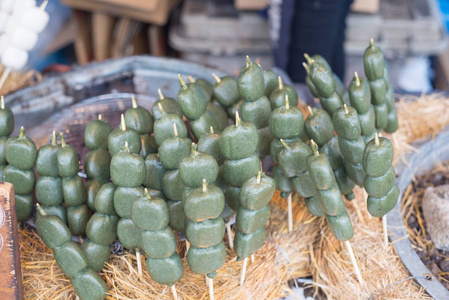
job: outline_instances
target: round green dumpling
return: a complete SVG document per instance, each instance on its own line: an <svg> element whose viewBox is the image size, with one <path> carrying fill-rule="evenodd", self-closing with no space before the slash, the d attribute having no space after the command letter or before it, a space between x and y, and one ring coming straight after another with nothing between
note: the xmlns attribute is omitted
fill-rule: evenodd
<svg viewBox="0 0 449 300"><path fill-rule="evenodd" d="M163 166L159 159L159 154L150 154L145 158L146 174L145 179L143 183L144 186L150 189L162 190L162 181L163 177L166 172L166 170Z"/></svg>
<svg viewBox="0 0 449 300"><path fill-rule="evenodd" d="M211 247L215 245L220 243L223 239L225 232L225 223L221 217L218 217L214 219L208 219L201 222L196 222L188 221L186 228L186 236L191 245L197 248L204 248Z"/></svg>
<svg viewBox="0 0 449 300"><path fill-rule="evenodd" d="M348 140L356 140L360 138L361 132L361 128L358 115L356 110L351 107L343 106L338 109L334 112L332 116L332 120L335 130L340 138Z"/></svg>
<svg viewBox="0 0 449 300"><path fill-rule="evenodd" d="M58 265L65 274L70 277L73 277L84 269L88 267L88 261L87 257L85 253L77 243L71 241L61 247L57 247L54 252L54 257Z"/></svg>
<svg viewBox="0 0 449 300"><path fill-rule="evenodd" d="M110 182L103 185L102 185L97 194L95 200L95 208L98 213L106 215L116 215L117 213L114 206L114 194L117 187L114 183Z"/></svg>
<svg viewBox="0 0 449 300"><path fill-rule="evenodd" d="M117 235L121 243L125 248L130 249L136 249L141 248L141 239L142 231L134 225L132 219L121 218L117 225Z"/></svg>
<svg viewBox="0 0 449 300"><path fill-rule="evenodd" d="M336 216L331 216L327 215L326 218L329 228L330 229L332 234L340 241L345 241L350 240L353 236L354 234L352 225L349 217L345 209L340 215Z"/></svg>
<svg viewBox="0 0 449 300"><path fill-rule="evenodd" d="M75 275L72 279L72 283L77 295L81 299L104 299L108 290L107 286L103 280L94 270L90 268L85 268L82 272Z"/></svg>
<svg viewBox="0 0 449 300"><path fill-rule="evenodd" d="M181 88L178 93L177 97L179 108L180 106L181 111L186 118L190 120L194 120L198 118L206 112L207 103L206 99L199 86L195 83L190 83L186 84L182 79L181 84Z"/></svg>
<svg viewBox="0 0 449 300"><path fill-rule="evenodd" d="M90 218L87 224L86 233L89 239L93 242L100 245L110 245L116 239L117 235L117 227L119 219L117 215L105 215L97 213Z"/></svg>
<svg viewBox="0 0 449 300"><path fill-rule="evenodd" d="M33 141L25 135L25 131L22 126L20 131L20 135L17 137L10 137L7 141L5 147L5 157L9 164L19 169L24 170L28 170L32 169L35 164L36 159L37 155L37 150L35 145Z"/></svg>
<svg viewBox="0 0 449 300"><path fill-rule="evenodd" d="M255 176L260 169L260 162L259 157L255 154L245 158L234 160L226 160L223 165L222 170L223 177L226 182L231 185L238 187L242 186L244 182L250 178L250 177Z"/></svg>
<svg viewBox="0 0 449 300"><path fill-rule="evenodd" d="M223 193L221 189L213 185L207 185L206 189L203 191L203 187L197 189L191 192L186 198L183 204L186 217L190 220L194 222L201 222L208 219L214 219L219 217L224 208L225 198Z"/></svg>
<svg viewBox="0 0 449 300"><path fill-rule="evenodd" d="M374 177L378 177L384 175L390 168L392 164L394 156L394 149L392 143L388 139L380 136L376 144L376 138L367 143L363 154L363 158L362 162L363 168L368 176Z"/></svg>
<svg viewBox="0 0 449 300"><path fill-rule="evenodd" d="M75 207L68 207L67 210L67 217L68 225L72 234L76 236L80 236L84 234L86 229L87 224L91 215L91 213L88 208L87 205L83 204Z"/></svg>
<svg viewBox="0 0 449 300"><path fill-rule="evenodd" d="M270 130L275 137L281 139L288 139L293 138L299 135L304 127L304 118L302 113L300 109L294 106L290 106L286 100L286 105L276 108L271 114L269 121L269 126Z"/></svg>
<svg viewBox="0 0 449 300"><path fill-rule="evenodd" d="M142 248L148 256L153 259L164 259L169 257L173 255L176 251L177 242L176 241L176 237L171 228L168 226L158 231L146 231L142 232Z"/></svg>
<svg viewBox="0 0 449 300"><path fill-rule="evenodd" d="M125 218L131 218L132 214L132 208L134 200L143 195L144 193L144 187L140 186L132 188L120 187L120 186L115 189L114 195L114 206L117 213L120 217Z"/></svg>
<svg viewBox="0 0 449 300"><path fill-rule="evenodd" d="M149 193L139 197L134 200L132 208L132 218L136 226L142 230L147 231L158 231L165 227L169 224L169 210L166 202L159 198L150 198Z"/></svg>
<svg viewBox="0 0 449 300"><path fill-rule="evenodd" d="M56 177L40 176L36 183L35 192L38 202L45 206L49 206L61 204L64 198L63 196L62 181L62 177Z"/></svg>
<svg viewBox="0 0 449 300"><path fill-rule="evenodd" d="M162 259L154 259L150 257L146 260L146 267L149 274L153 280L161 284L165 284L170 286L182 278L184 274L184 270L182 262L177 252L168 258Z"/></svg>
<svg viewBox="0 0 449 300"><path fill-rule="evenodd" d="M146 173L145 161L140 155L123 151L122 151L113 155L111 162L111 177L113 182L117 185L123 187L136 187L141 186L145 179Z"/></svg>
<svg viewBox="0 0 449 300"><path fill-rule="evenodd" d="M165 140L160 147L158 152L159 154L159 159L165 169L177 169L181 160L185 157L190 153L192 141L188 138L170 137Z"/></svg>
<svg viewBox="0 0 449 300"><path fill-rule="evenodd" d="M36 228L40 237L43 241L49 248L54 249L63 245L71 241L72 236L67 226L62 219L56 216L52 215L42 215L42 213L36 220Z"/></svg>
<svg viewBox="0 0 449 300"><path fill-rule="evenodd" d="M13 184L15 193L23 195L31 194L35 186L36 179L35 174L33 170L21 170L11 165L9 165L4 168L3 173L3 181Z"/></svg>
<svg viewBox="0 0 449 300"><path fill-rule="evenodd" d="M188 263L191 269L196 273L205 275L215 271L221 267L222 267L226 260L226 248L223 242L221 242L213 246L205 248L197 248L192 245L189 249L187 256Z"/></svg>
<svg viewBox="0 0 449 300"><path fill-rule="evenodd" d="M187 129L181 116L177 114L171 114L163 112L161 118L155 121L154 126L154 135L155 141L158 146L162 145L162 144L167 138L176 136L175 133L174 126L176 126L177 134L178 138L186 138L188 133Z"/></svg>
<svg viewBox="0 0 449 300"><path fill-rule="evenodd" d="M246 65L240 72L237 82L238 91L241 97L246 101L255 101L264 95L265 89L264 82L264 76L262 68L258 65L251 61L248 55L246 61Z"/></svg>
<svg viewBox="0 0 449 300"><path fill-rule="evenodd" d="M57 165L60 177L71 177L76 175L79 171L79 159L76 150L73 146L69 145L65 145L59 148L57 152Z"/></svg>
<svg viewBox="0 0 449 300"><path fill-rule="evenodd" d="M236 160L246 158L253 154L257 148L258 138L257 128L254 125L254 124L242 121L238 121L237 124L233 124L228 126L222 133L219 142L220 150L222 154L226 159L231 160Z"/></svg>
<svg viewBox="0 0 449 300"><path fill-rule="evenodd" d="M107 180L109 180L110 176L110 168L111 156L107 150L103 149L98 149L90 151L86 155L84 161L84 170L88 178Z"/></svg>
<svg viewBox="0 0 449 300"><path fill-rule="evenodd" d="M257 210L261 209L267 205L273 196L276 188L275 181L264 173L258 173L258 175L252 177L245 181L240 190L239 197L240 205L245 208L251 210Z"/></svg>
<svg viewBox="0 0 449 300"><path fill-rule="evenodd" d="M216 161L211 155L204 153L196 151L196 149L193 149L190 154L184 157L181 161L179 165L179 169L181 178L185 185L191 187L198 187L202 186L204 179L206 182L211 184L215 182L217 178L219 169Z"/></svg>
<svg viewBox="0 0 449 300"><path fill-rule="evenodd" d="M219 103L225 107L230 107L236 103L240 100L240 94L239 94L236 80L231 76L226 76L219 78L219 82L215 77L213 88L213 93L215 98Z"/></svg>
<svg viewBox="0 0 449 300"><path fill-rule="evenodd" d="M76 176L65 178L62 179L62 186L64 201L68 206L77 206L86 203L86 192L82 178L76 175Z"/></svg>
<svg viewBox="0 0 449 300"><path fill-rule="evenodd" d="M87 125L85 131L84 140L86 147L90 150L103 149L108 150L108 137L112 130L111 126L105 121L101 119L99 119L91 122Z"/></svg>

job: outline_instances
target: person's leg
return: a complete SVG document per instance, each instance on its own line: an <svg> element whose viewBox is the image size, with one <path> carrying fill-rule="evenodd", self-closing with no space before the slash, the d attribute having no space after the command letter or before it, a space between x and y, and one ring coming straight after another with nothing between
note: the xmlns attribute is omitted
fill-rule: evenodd
<svg viewBox="0 0 449 300"><path fill-rule="evenodd" d="M344 59L340 58L343 51L342 45L337 45L337 43L343 44L344 40L344 33L340 32L345 29L341 24L341 19L345 18L347 9L347 0L343 1L338 0L300 0L296 2L295 14L292 21L291 34L291 41L289 49L289 56L287 72L295 82L304 82L306 74L302 64L304 61L303 54L305 53L322 55L330 64L333 68L338 59L342 59L341 63L344 70ZM336 52L340 52L339 58L335 58ZM339 67L339 72L342 72Z"/></svg>
<svg viewBox="0 0 449 300"><path fill-rule="evenodd" d="M344 48L345 36L346 22L346 18L349 12L350 6L354 0L341 0L341 2L344 2L344 6L342 3L342 9L340 15L339 25L338 32L338 37L335 43L335 48L333 56L331 61L329 61L333 69L333 72L337 74L342 81L344 80L345 70L345 57Z"/></svg>
<svg viewBox="0 0 449 300"><path fill-rule="evenodd" d="M279 68L285 70L287 66L291 33L291 23L294 13L295 0L270 0L268 14L270 29L270 38L272 46L274 65Z"/></svg>

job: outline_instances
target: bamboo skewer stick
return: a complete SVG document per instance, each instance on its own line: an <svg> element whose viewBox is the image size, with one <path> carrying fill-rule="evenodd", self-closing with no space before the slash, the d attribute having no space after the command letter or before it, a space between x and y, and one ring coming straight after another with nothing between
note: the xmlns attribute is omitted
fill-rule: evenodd
<svg viewBox="0 0 449 300"><path fill-rule="evenodd" d="M142 267L141 258L141 254L139 249L136 249L136 256L138 272L139 276L142 277Z"/></svg>
<svg viewBox="0 0 449 300"><path fill-rule="evenodd" d="M242 270L241 271L241 275L240 282L243 286L245 278L246 274L246 271L248 258L246 257L243 262Z"/></svg>
<svg viewBox="0 0 449 300"><path fill-rule="evenodd" d="M209 288L209 292L210 300L214 300L214 292L213 279L211 279L206 276L206 278Z"/></svg>
<svg viewBox="0 0 449 300"><path fill-rule="evenodd" d="M171 289L173 296L174 300L178 300L177 292L174 284L173 286L172 284Z"/></svg>
<svg viewBox="0 0 449 300"><path fill-rule="evenodd" d="M228 238L230 248L233 249L234 247L233 239L233 235L230 222L227 222L226 225L226 227Z"/></svg>
<svg viewBox="0 0 449 300"><path fill-rule="evenodd" d="M187 257L190 246L190 244L186 239L186 246L185 257Z"/></svg>
<svg viewBox="0 0 449 300"><path fill-rule="evenodd" d="M388 234L387 221L386 215L385 214L382 218L383 232L385 246L388 247L389 242L388 238Z"/></svg>
<svg viewBox="0 0 449 300"><path fill-rule="evenodd" d="M363 279L361 275L360 268L359 268L351 245L349 241L346 241L344 242L347 248L352 264L354 268L355 273L358 280L361 285L363 284Z"/></svg>
<svg viewBox="0 0 449 300"><path fill-rule="evenodd" d="M288 197L288 230L290 233L293 229L292 209L292 195L291 193Z"/></svg>

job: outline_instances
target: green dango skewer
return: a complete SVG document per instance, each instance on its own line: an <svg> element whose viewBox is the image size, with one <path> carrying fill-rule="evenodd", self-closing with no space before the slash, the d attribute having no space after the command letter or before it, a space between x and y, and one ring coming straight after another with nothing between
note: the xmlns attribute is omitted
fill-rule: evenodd
<svg viewBox="0 0 449 300"><path fill-rule="evenodd" d="M218 77L216 74L212 73L214 81L213 86L213 94L215 99L223 106L227 108L231 107L235 104L240 100L240 94L239 94L236 80L231 76Z"/></svg>
<svg viewBox="0 0 449 300"><path fill-rule="evenodd" d="M363 153L365 147L365 143L361 135L361 129L358 115L356 109L352 107L348 107L345 103L344 106L336 110L332 118L333 125L338 135L338 142L340 150L343 156L343 161L346 172L351 180L361 187L363 188L364 184L365 173L362 165Z"/></svg>
<svg viewBox="0 0 449 300"><path fill-rule="evenodd" d="M161 118L162 114L160 110L161 106L165 112L168 113L172 114L176 114L180 116L182 115L181 111L176 100L172 98L166 97L162 93L161 89L158 89L158 94L159 98L152 106L152 112L154 120L155 121Z"/></svg>
<svg viewBox="0 0 449 300"><path fill-rule="evenodd" d="M368 193L367 204L368 210L373 217L382 217L385 244L388 245L388 237L386 215L389 211L393 209L397 202L399 195L399 189L395 184L396 174L392 164L394 156L394 150L392 144L388 139L378 136L378 133L375 133L375 138L368 143L363 154L363 167L366 173L365 182L365 187Z"/></svg>
<svg viewBox="0 0 449 300"><path fill-rule="evenodd" d="M157 144L155 143L154 136L150 134L153 132L153 118L150 112L144 108L138 105L136 99L133 94L132 99L132 108L129 108L125 113L124 117L126 126L131 129L135 130L140 135L141 143L141 147L140 154L145 159L148 154L157 152Z"/></svg>
<svg viewBox="0 0 449 300"><path fill-rule="evenodd" d="M225 160L220 150L219 142L221 133L214 133L212 126L209 133L201 137L198 141L197 147L199 152L202 152L210 155L215 158L219 166L219 170L218 177L215 183L217 186L221 187L224 192L228 187L222 176L222 172L221 172L224 160ZM235 211L229 207L228 203L226 201L224 210L223 208L222 216L225 222L228 238L229 246L232 250L234 248L233 239L233 234L231 228L230 217L234 215Z"/></svg>
<svg viewBox="0 0 449 300"><path fill-rule="evenodd" d="M270 216L270 209L268 204L272 198L276 189L276 185L273 179L265 174L260 170L257 175L250 178L242 185L239 195L240 206L237 214L236 221L237 231L235 237L235 251L238 256L237 260L244 259L245 266L245 260L261 247L265 239L265 225L268 221ZM244 282L246 268L244 267L241 274L241 283Z"/></svg>
<svg viewBox="0 0 449 300"><path fill-rule="evenodd" d="M179 137L177 124L173 123L172 129L173 137L167 138L161 145L159 149L159 159L163 167L167 170L162 179L162 189L167 199L170 212L170 227L174 230L183 232L185 229L185 216L182 204L182 199L184 191L186 187L183 183L180 175L179 164L184 157L190 154L191 145L192 141L188 138L183 138Z"/></svg>
<svg viewBox="0 0 449 300"><path fill-rule="evenodd" d="M112 181L117 187L114 193L114 206L117 213L121 218L117 225L117 236L124 247L130 249L135 249L138 265L139 275L141 275L141 262L140 258L141 238L141 230L132 222L132 209L133 201L138 197L144 195L144 189L142 186L146 176L146 168L144 159L137 153L131 153L126 140L122 149L114 154L111 160L111 177Z"/></svg>
<svg viewBox="0 0 449 300"><path fill-rule="evenodd" d="M273 90L269 97L269 98L271 105L272 110L276 109L276 108L284 105L285 98L287 95L291 106L295 106L295 108L298 104L298 95L294 87L291 86L283 83L281 76L278 76L277 79L278 80L276 88Z"/></svg>
<svg viewBox="0 0 449 300"><path fill-rule="evenodd" d="M212 98L213 96L213 86L209 82L204 79L200 78L196 80L191 77L192 76L187 76L190 83L195 83L199 86L203 93L206 97L207 105L207 111L213 114L216 120L218 125L216 129L220 131L224 130L228 124L228 116L226 111L224 107L217 100Z"/></svg>
<svg viewBox="0 0 449 300"><path fill-rule="evenodd" d="M363 59L364 65L364 70L370 87L371 95L371 102L373 105L375 113L376 127L379 130L385 129L388 124L388 109L386 101L387 95L387 84L384 77L384 70L385 66L384 61L384 57L381 49L374 44L374 40L370 38L370 44L365 50Z"/></svg>
<svg viewBox="0 0 449 300"><path fill-rule="evenodd" d="M177 298L174 284L181 279L184 273L183 265L178 253L176 251L177 243L176 238L171 228L168 226L170 218L168 205L163 199L156 197L151 197L148 190L146 188L144 194L134 200L132 210L132 219L134 223L141 231L142 248L148 256L146 263L147 270L152 279L161 284L165 284L171 286L174 297Z"/></svg>
<svg viewBox="0 0 449 300"><path fill-rule="evenodd" d="M390 75L389 66L386 60L384 62L384 78L387 86L386 97L386 101L388 112L388 120L387 127L383 130L385 130L385 132L393 134L398 128L398 117L397 112L395 106L395 98L393 84L392 84Z"/></svg>
<svg viewBox="0 0 449 300"><path fill-rule="evenodd" d="M309 114L305 122L305 129L309 137L315 141L320 148L319 150L327 155L332 167L338 185L347 200L351 200L355 198L353 191L355 184L347 175L343 163L343 159L338 142L338 138L334 134L334 127L332 120L327 112L321 109L308 107Z"/></svg>
<svg viewBox="0 0 449 300"><path fill-rule="evenodd" d="M307 72L310 79L309 87L312 87L311 92L318 95L318 97L323 108L327 112L332 116L333 112L339 107L343 106L343 101L339 94L336 91L334 79L332 72L322 65L309 57L308 63L308 67L305 67Z"/></svg>
<svg viewBox="0 0 449 300"><path fill-rule="evenodd" d="M91 122L86 126L84 137L85 146L90 150L86 155L84 159L84 172L89 180L86 185L87 206L95 213L95 204L94 204L96 195L101 186L109 181L110 177L110 166L111 156L108 151L108 137L112 130L111 126L103 119L101 114L99 114L98 119Z"/></svg>
<svg viewBox="0 0 449 300"><path fill-rule="evenodd" d="M88 261L86 255L79 245L71 240L72 236L68 227L59 217L47 214L37 203L38 216L36 222L36 228L39 235L47 247L54 250L54 256L57 263L64 273L70 277L74 288L78 297L83 300L95 300L104 299L108 290L106 284L100 276L88 265Z"/></svg>
<svg viewBox="0 0 449 300"><path fill-rule="evenodd" d="M247 66L243 68L239 76L237 86L247 94L243 98L243 102L240 107L239 111L239 115L242 121L253 123L256 127L258 131L258 144L256 150L256 152L261 160L262 159L269 154L269 147L273 139L271 132L268 126L272 108L270 101L264 93L265 85L258 83L260 75L264 76L260 65L253 63L247 56ZM286 88L277 92L273 93L281 94L285 93ZM256 99L252 98L257 96L255 95L260 95L260 97ZM256 88L263 90L255 91Z"/></svg>
<svg viewBox="0 0 449 300"><path fill-rule="evenodd" d="M355 71L354 77L350 84L349 89L349 97L351 106L355 108L358 114L361 130L361 135L366 143L374 137L375 125L375 114L373 106L371 103L371 94L368 82L364 78L360 78Z"/></svg>
<svg viewBox="0 0 449 300"><path fill-rule="evenodd" d="M318 146L312 138L310 145L313 153L307 158L307 166L314 184L315 184L321 204L326 214L326 219L332 234L339 240L344 242L348 251L357 277L360 284L363 284L363 280L361 276L360 270L355 259L352 248L349 241L354 235L353 229L340 192L336 183L334 175L329 161L327 155L318 151Z"/></svg>
<svg viewBox="0 0 449 300"><path fill-rule="evenodd" d="M22 126L18 137L9 137L5 144L4 154L8 165L3 171L3 180L11 183L14 185L16 205L16 214L18 221L25 221L29 219L33 210L33 203L32 192L35 186L36 180L33 168L35 164L37 153L36 147L33 141L25 135L25 128Z"/></svg>
<svg viewBox="0 0 449 300"><path fill-rule="evenodd" d="M110 133L108 137L108 148L111 155L112 156L121 151L126 140L128 144L129 152L131 153L135 153L139 154L141 150L141 139L139 134L136 130L127 127L125 120L125 115L121 114L121 119L119 126Z"/></svg>
<svg viewBox="0 0 449 300"><path fill-rule="evenodd" d="M4 97L3 94L0 98L0 181L3 177L3 171L7 165L7 162L5 156L5 145L7 140L13 131L14 129L14 115L9 107L6 107L4 101Z"/></svg>
<svg viewBox="0 0 449 300"><path fill-rule="evenodd" d="M333 80L335 85L335 89L338 95L342 98L343 102L349 105L349 96L347 91L346 91L342 82L338 75L333 72L332 69L329 64L324 57L318 54L316 54L311 57L306 53L305 52L304 57L305 57L307 62L309 62L313 60L321 65L332 73ZM306 68L306 71L308 74L309 70L308 72ZM308 84L309 88L311 87ZM306 81L307 83L307 79L306 77Z"/></svg>
<svg viewBox="0 0 449 300"><path fill-rule="evenodd" d="M37 172L40 176L36 183L35 190L35 194L38 202L45 211L49 214L59 216L67 225L67 212L66 208L63 204L64 196L62 184L62 178L60 175L58 166L57 153L61 146L57 144L56 132L53 131L51 139L51 143L40 147L37 153L35 168Z"/></svg>
<svg viewBox="0 0 449 300"><path fill-rule="evenodd" d="M196 139L198 140L201 136L209 131L210 126L213 126L215 130L218 130L218 123L213 113L207 110L207 106L208 102L200 87L195 83L186 83L180 74L178 74L181 88L180 89L177 96L179 106L183 114L189 121L192 132Z"/></svg>
<svg viewBox="0 0 449 300"><path fill-rule="evenodd" d="M187 190L183 198L183 206L187 217L186 236L191 245L190 245L187 257L189 265L194 272L207 275L211 279L216 276L216 270L220 268L224 263L226 259L226 249L222 240L225 233L225 224L221 216L225 202L225 198L222 190L213 184L216 180L218 175L218 165L214 157L208 154L197 151L196 145L192 142L192 148L190 154L182 159L179 165L181 178L186 186L191 189Z"/></svg>
<svg viewBox="0 0 449 300"><path fill-rule="evenodd" d="M269 128L274 137L274 138L271 144L271 156L274 162L279 164L278 157L279 153L285 148L281 140L281 139L287 142L299 141L299 136L304 127L304 118L300 109L296 106L291 106L290 103L288 94L285 94L284 99L284 105L277 107L272 112L269 121ZM291 177L295 177L292 174L286 174L280 170L279 166L276 166L273 170L273 177L276 183L277 189L281 191L281 198L287 198L288 204L288 229L290 233L293 229L292 202L292 192L293 188L289 178L287 175L292 175Z"/></svg>
<svg viewBox="0 0 449 300"><path fill-rule="evenodd" d="M108 262L110 255L110 244L113 243L117 236L117 227L119 220L119 216L118 216L114 206L114 193L117 187L114 183L110 182L101 186L95 198L95 205L96 211L89 220L86 227L86 234L88 239L83 243L81 247L85 251L89 264L95 271L99 272L103 269L104 263Z"/></svg>
<svg viewBox="0 0 449 300"><path fill-rule="evenodd" d="M62 179L62 187L64 202L67 206L67 217L68 225L73 235L80 236L84 234L86 229L86 226L89 220L90 214L89 210L86 204L86 192L82 178L78 176L79 168L79 159L76 150L73 146L66 144L64 135L61 131L60 136L61 146L57 151L57 159L59 174Z"/></svg>

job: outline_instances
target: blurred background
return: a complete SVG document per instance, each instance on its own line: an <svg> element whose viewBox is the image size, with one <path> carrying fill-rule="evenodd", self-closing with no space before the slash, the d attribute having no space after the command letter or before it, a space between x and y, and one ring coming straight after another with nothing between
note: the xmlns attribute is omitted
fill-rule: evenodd
<svg viewBox="0 0 449 300"><path fill-rule="evenodd" d="M244 64L244 58L247 54L259 61L264 70L276 66L288 74L303 97L311 98L304 84L303 53L320 54L326 58L334 71L347 87L356 70L363 75L363 53L371 38L382 48L389 63L396 93L421 93L448 89L449 75L449 56L447 34L449 23L449 1L445 0L274 0L50 0L46 8L50 16L49 24L40 35L36 46L31 50L26 68L49 74L70 70L73 66L125 56L148 54L155 56L176 57L237 75ZM41 0L37 0L35 4L40 5Z"/></svg>

